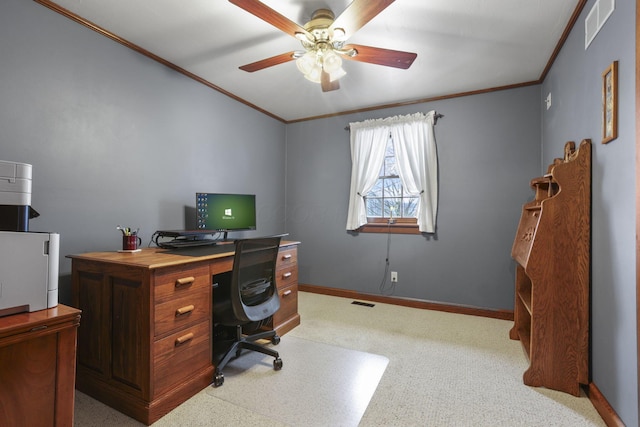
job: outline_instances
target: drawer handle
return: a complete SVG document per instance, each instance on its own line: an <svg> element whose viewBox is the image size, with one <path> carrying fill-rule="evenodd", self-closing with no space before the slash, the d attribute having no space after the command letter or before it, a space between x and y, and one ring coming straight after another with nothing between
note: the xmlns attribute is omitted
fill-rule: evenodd
<svg viewBox="0 0 640 427"><path fill-rule="evenodd" d="M176 310L176 317L182 316L190 313L195 309L194 305L187 305L189 306L182 307Z"/></svg>
<svg viewBox="0 0 640 427"><path fill-rule="evenodd" d="M175 345L176 347L181 345L193 339L194 335L191 331L190 333L189 333L177 338L175 341Z"/></svg>
<svg viewBox="0 0 640 427"><path fill-rule="evenodd" d="M285 297L291 294L292 292L292 290L288 290L283 293L283 297Z"/></svg>
<svg viewBox="0 0 640 427"><path fill-rule="evenodd" d="M286 254L282 256L282 260L287 260L293 257L292 256L291 254Z"/></svg>
<svg viewBox="0 0 640 427"><path fill-rule="evenodd" d="M288 273L285 273L281 276L286 279L287 278L291 277L292 273L290 272L286 272Z"/></svg>
<svg viewBox="0 0 640 427"><path fill-rule="evenodd" d="M175 285L176 288L180 288L179 287L191 285L195 280L195 278L193 277L184 277L186 278L181 278L176 280Z"/></svg>

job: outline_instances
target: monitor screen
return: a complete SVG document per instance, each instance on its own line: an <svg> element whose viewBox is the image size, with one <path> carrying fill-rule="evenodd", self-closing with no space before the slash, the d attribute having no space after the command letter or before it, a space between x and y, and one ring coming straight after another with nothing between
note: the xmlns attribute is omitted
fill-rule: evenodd
<svg viewBox="0 0 640 427"><path fill-rule="evenodd" d="M241 194L196 193L196 224L198 229L205 230L227 231L236 230L256 230L256 214L255 195Z"/></svg>

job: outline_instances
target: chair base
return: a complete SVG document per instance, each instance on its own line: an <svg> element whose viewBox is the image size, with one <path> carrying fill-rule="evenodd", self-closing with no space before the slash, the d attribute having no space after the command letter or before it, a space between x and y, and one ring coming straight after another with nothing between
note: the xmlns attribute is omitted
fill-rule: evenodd
<svg viewBox="0 0 640 427"><path fill-rule="evenodd" d="M220 362L216 364L216 369L214 375L213 384L216 388L224 384L224 375L222 371L229 361L240 356L243 349L258 352L275 358L273 364L275 370L280 370L283 364L278 352L270 348L256 343L255 341L262 339L270 339L275 346L280 342L280 338L274 330L266 331L246 336L242 335L242 325L236 326L236 337L233 343L225 353Z"/></svg>

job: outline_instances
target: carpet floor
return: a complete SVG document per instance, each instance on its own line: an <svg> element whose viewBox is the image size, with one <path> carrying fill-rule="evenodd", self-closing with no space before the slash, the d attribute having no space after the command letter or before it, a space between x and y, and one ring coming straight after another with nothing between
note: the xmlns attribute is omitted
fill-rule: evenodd
<svg viewBox="0 0 640 427"><path fill-rule="evenodd" d="M508 334L513 322L376 303L373 307L352 304L349 299L299 292L300 325L284 336L277 348L285 364L281 371L273 371L272 360L261 355L248 354L230 363L225 370L225 384L218 388L208 387L158 421L153 426L203 426L207 425L244 426L475 426L606 426L586 396L577 397L543 388L528 387L522 383L522 374L529 367L520 343L509 339ZM75 417L75 426L137 426L141 424L77 391ZM265 399L256 404L255 394Z"/></svg>

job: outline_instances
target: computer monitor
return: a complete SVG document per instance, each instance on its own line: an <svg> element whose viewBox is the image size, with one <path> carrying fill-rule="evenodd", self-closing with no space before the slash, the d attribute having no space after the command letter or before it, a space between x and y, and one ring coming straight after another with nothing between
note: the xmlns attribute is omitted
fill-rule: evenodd
<svg viewBox="0 0 640 427"><path fill-rule="evenodd" d="M221 231L226 233L227 231L256 230L256 210L255 195L241 194L201 193L196 193L196 225L197 229L202 230Z"/></svg>

